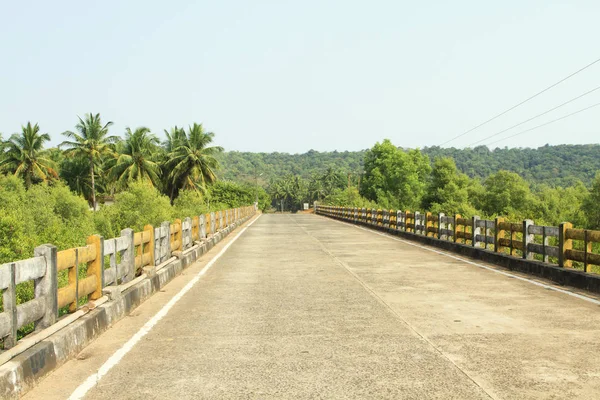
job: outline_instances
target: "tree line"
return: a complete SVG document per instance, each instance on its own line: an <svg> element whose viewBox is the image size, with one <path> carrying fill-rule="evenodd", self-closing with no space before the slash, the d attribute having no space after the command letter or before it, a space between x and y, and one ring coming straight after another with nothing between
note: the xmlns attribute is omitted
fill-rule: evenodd
<svg viewBox="0 0 600 400"><path fill-rule="evenodd" d="M268 187L274 206L284 205L286 209L299 209L304 202L321 201L325 204L346 206L427 211L435 213L458 214L469 217L475 215L485 218L506 217L512 220L533 219L539 224L555 225L566 220L582 227L600 228L600 175L595 175L589 186L576 175L560 181L566 185L550 184L545 180L531 182L523 177L533 175L501 169L490 171L489 175L472 177L461 171L453 157L437 155L432 159L425 150L399 148L386 139L364 152L362 166L356 171L341 171L331 167L320 173L314 172L308 177L289 173L279 178L272 179ZM568 163L563 169L573 168L578 163ZM557 175L566 176L562 169ZM600 148L599 146L586 146L590 148ZM594 174L600 170L599 165Z"/></svg>
<svg viewBox="0 0 600 400"><path fill-rule="evenodd" d="M191 189L206 192L207 187L216 181L217 160L214 156L223 151L221 147L211 145L215 135L211 132L206 132L201 124L194 123L186 129L176 126L165 132L166 140L162 142L147 127L126 128L123 138L110 134L109 129L114 123L110 122L103 123L100 114L90 113L79 119L73 131L66 131L61 134L66 138L58 147L48 149L44 147L50 140L50 135L42 132L38 124L27 123L21 130L2 143L0 158L0 172L21 177L27 189L37 183L52 183L61 179L75 192L85 197L95 211L98 205L97 196L112 197L116 192L127 189L132 182L145 182L168 196L172 203L182 189Z"/></svg>
<svg viewBox="0 0 600 400"><path fill-rule="evenodd" d="M547 145L537 148L498 148L491 150L484 146L460 149L456 148L426 147L421 149L421 153L427 155L432 163L436 158L447 157L454 159L457 169L471 178L484 179L500 170L504 170L517 173L532 185L545 184L554 187L570 187L581 181L587 186L591 185L600 166L600 144L588 144L586 145ZM330 167L342 173L356 174L362 172L364 159L367 149L359 151L345 151L321 152L312 150L302 154L272 153L257 153L230 151L221 152L217 157L222 167L216 174L221 178L239 181L255 181L255 171L264 174L257 180L265 185L272 179L289 174L308 179L316 173L321 174Z"/></svg>
<svg viewBox="0 0 600 400"><path fill-rule="evenodd" d="M49 134L43 132L38 124L26 123L19 132L0 142L0 263L32 257L34 247L42 243L53 243L60 249L79 246L85 243L86 236L96 233L108 238L118 236L121 230L128 227L139 230L146 224L159 224L163 221L186 217L217 210L251 204L257 199L262 209L270 206L270 198L264 189L252 184L217 179L218 161L216 157L223 149L212 145L214 134L205 130L201 124L193 123L187 128L174 127L165 132L166 139L161 142L147 127L126 128L122 137L111 134L112 122L103 122L99 114L87 114L76 123L74 130L63 132L64 140L58 147L46 147L50 139Z"/></svg>

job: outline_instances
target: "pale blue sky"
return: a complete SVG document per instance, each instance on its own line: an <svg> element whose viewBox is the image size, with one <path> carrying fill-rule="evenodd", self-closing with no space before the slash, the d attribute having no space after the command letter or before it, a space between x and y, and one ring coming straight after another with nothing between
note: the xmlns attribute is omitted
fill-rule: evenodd
<svg viewBox="0 0 600 400"><path fill-rule="evenodd" d="M54 145L62 140L60 132L74 127L77 115L99 111L104 119L116 122L112 134L121 134L126 126L147 126L162 137L162 129L197 121L216 134L217 143L229 150L303 152L309 150L356 150L368 147L385 137L402 147L424 147L444 142L600 57L600 1L523 0L485 1L167 1L0 1L0 130L5 138L29 120L40 123L42 130L52 135ZM600 63L502 118L452 143L462 147L600 85ZM600 107L497 145L538 146L547 143L598 143L600 135ZM600 101L600 90L564 108L520 128L525 129Z"/></svg>

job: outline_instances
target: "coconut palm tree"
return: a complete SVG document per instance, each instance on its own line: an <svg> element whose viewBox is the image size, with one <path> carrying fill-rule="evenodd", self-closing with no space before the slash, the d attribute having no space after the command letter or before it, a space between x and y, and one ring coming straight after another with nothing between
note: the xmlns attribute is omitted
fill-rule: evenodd
<svg viewBox="0 0 600 400"><path fill-rule="evenodd" d="M218 162L215 157L216 154L224 150L222 147L216 146L209 147L214 137L214 133L210 132L204 132L203 128L201 124L194 123L193 126L190 126L187 133L183 133L179 132L170 137L172 141L172 148L170 154L170 160L166 163L166 167L170 172L168 176L170 181L173 186L170 195L171 201L173 201L181 189L187 188L204 191L206 185L216 181L215 171L218 167Z"/></svg>
<svg viewBox="0 0 600 400"><path fill-rule="evenodd" d="M80 157L86 160L88 164L91 184L92 206L95 211L97 207L96 198L95 170L99 165L103 156L108 154L113 153L112 144L119 140L117 136L108 136L108 128L114 123L110 122L103 125L99 113L94 115L91 113L85 115L85 118L78 117L79 121L75 128L77 132L69 131L64 132L63 135L70 139L61 143L60 147L66 147L65 155L69 157Z"/></svg>
<svg viewBox="0 0 600 400"><path fill-rule="evenodd" d="M153 158L156 152L159 141L157 137L150 133L150 129L143 127L137 128L133 133L129 127L125 131L125 139L118 144L117 154L114 165L111 169L111 173L118 183L124 187L130 182L135 181L146 181L150 183L154 186L157 186L159 182L160 168L157 162Z"/></svg>
<svg viewBox="0 0 600 400"><path fill-rule="evenodd" d="M3 147L4 156L0 163L0 168L4 171L11 173L24 179L25 184L28 189L35 181L41 181L45 182L58 177L55 163L49 158L43 148L44 143L50 141L50 136L46 133L40 134L39 124L32 125L29 121L24 127L23 125L21 134L13 134L8 141L4 142Z"/></svg>

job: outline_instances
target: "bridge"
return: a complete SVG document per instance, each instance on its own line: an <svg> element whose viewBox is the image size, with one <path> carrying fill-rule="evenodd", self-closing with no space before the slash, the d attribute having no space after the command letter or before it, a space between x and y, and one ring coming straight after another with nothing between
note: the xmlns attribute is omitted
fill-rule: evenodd
<svg viewBox="0 0 600 400"><path fill-rule="evenodd" d="M479 399L600 398L600 324L599 299L591 292L558 285L549 280L502 267L383 230L313 214L267 214L252 216L145 301L95 339L78 354L50 372L25 395L24 399L191 398L330 398Z"/></svg>

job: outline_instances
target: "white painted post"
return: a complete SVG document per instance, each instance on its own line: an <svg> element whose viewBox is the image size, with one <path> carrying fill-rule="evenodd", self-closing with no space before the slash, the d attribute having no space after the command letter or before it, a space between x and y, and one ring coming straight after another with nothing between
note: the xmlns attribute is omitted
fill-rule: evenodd
<svg viewBox="0 0 600 400"><path fill-rule="evenodd" d="M444 233L442 233L442 230L448 229L446 227L445 218L445 214L440 212L438 215L438 233L437 238L441 240L446 240L448 236Z"/></svg>
<svg viewBox="0 0 600 400"><path fill-rule="evenodd" d="M161 263L165 261L170 258L171 254L170 240L171 236L170 227L170 221L163 221L161 224Z"/></svg>
<svg viewBox="0 0 600 400"><path fill-rule="evenodd" d="M419 234L419 231L422 235L421 227L420 218L420 212L416 211L414 213L415 230L414 234Z"/></svg>
<svg viewBox="0 0 600 400"><path fill-rule="evenodd" d="M16 268L15 263L9 264L10 278L8 287L4 290L3 297L3 305L4 311L8 314L10 321L11 332L4 340L4 348L7 349L15 346L17 342L17 316L16 293Z"/></svg>
<svg viewBox="0 0 600 400"><path fill-rule="evenodd" d="M127 244L127 249L123 252L122 259L122 264L124 268L127 272L123 277L122 282L123 283L133 280L135 277L135 265L134 242L134 231L130 228L126 228L121 231L121 236L126 238Z"/></svg>
<svg viewBox="0 0 600 400"><path fill-rule="evenodd" d="M477 235L480 235L481 230L478 226L478 222L481 218L478 216L473 216L472 219L472 230L471 228L472 234L472 245L473 247L477 247Z"/></svg>
<svg viewBox="0 0 600 400"><path fill-rule="evenodd" d="M205 216L206 215L203 214L199 215L199 239L201 240L206 238L206 233Z"/></svg>
<svg viewBox="0 0 600 400"><path fill-rule="evenodd" d="M34 252L35 257L44 257L46 264L46 269L43 277L35 280L34 285L35 298L44 298L45 310L43 317L39 320L35 322L35 329L37 330L46 328L55 323L58 316L58 299L57 292L58 288L57 277L57 248L49 244L35 247Z"/></svg>
<svg viewBox="0 0 600 400"><path fill-rule="evenodd" d="M522 253L523 259L534 259L534 254L529 251L528 245L534 241L534 234L529 234L529 227L534 225L534 221L530 220L523 220L523 251Z"/></svg>

